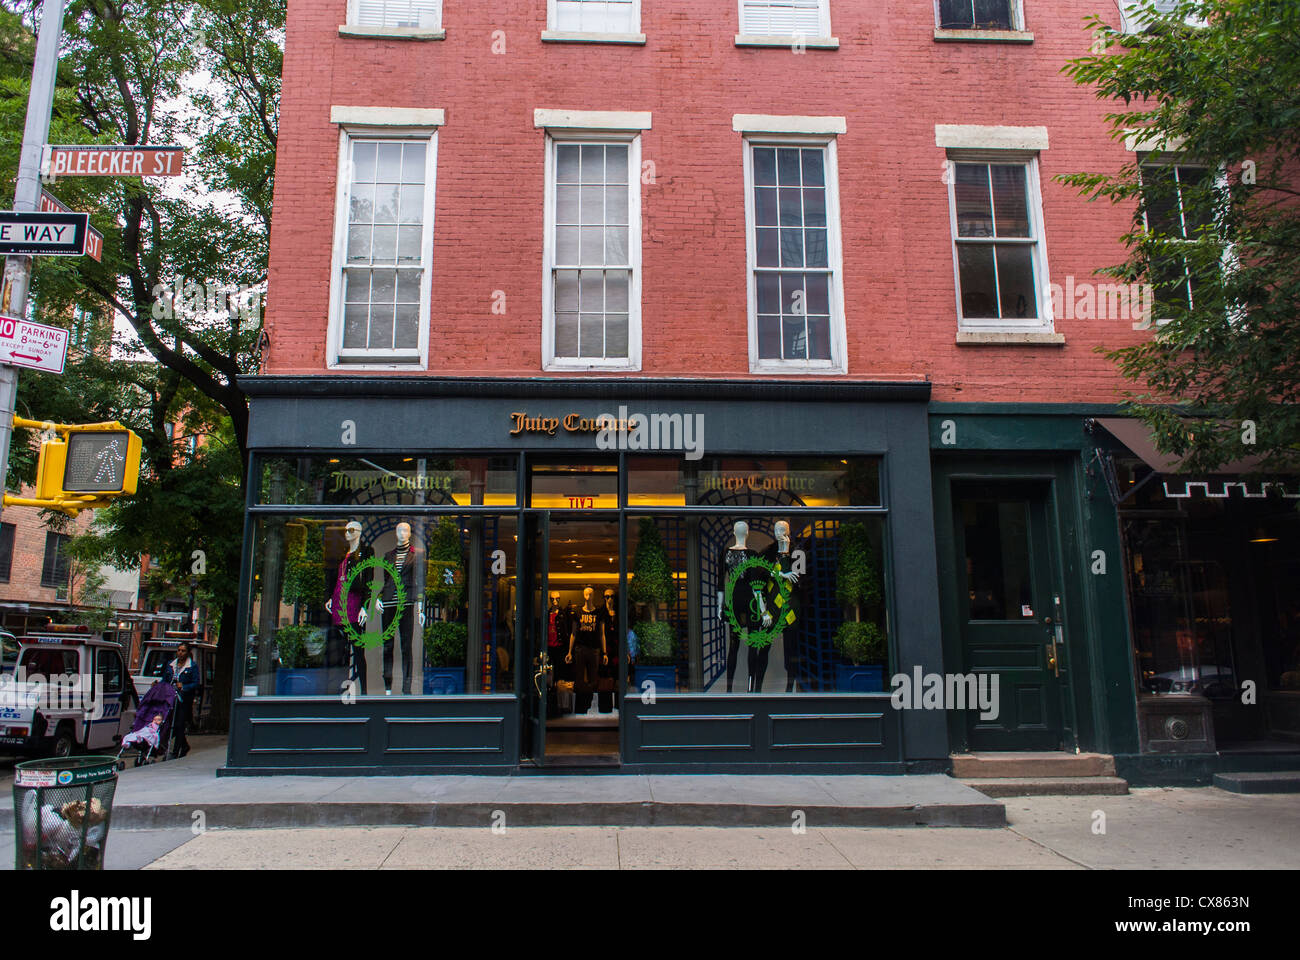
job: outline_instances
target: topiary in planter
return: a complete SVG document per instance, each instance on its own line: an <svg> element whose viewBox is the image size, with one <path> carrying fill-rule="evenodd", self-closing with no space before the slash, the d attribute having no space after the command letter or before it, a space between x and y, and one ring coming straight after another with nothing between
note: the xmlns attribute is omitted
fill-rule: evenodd
<svg viewBox="0 0 1300 960"><path fill-rule="evenodd" d="M835 650L856 665L883 663L886 654L884 633L874 622L846 621L839 626L834 637Z"/></svg>
<svg viewBox="0 0 1300 960"><path fill-rule="evenodd" d="M837 651L857 665L868 663L883 663L887 655L884 632L878 624L883 597L879 576L875 565L871 542L866 526L861 523L852 522L842 524L839 531L840 545L838 562L836 596L840 603L853 609L854 620L842 623L835 633L834 643Z"/></svg>
<svg viewBox="0 0 1300 960"><path fill-rule="evenodd" d="M637 663L643 665L670 665L676 663L676 631L669 621L641 621L636 624L633 629L637 639L638 650Z"/></svg>
<svg viewBox="0 0 1300 960"><path fill-rule="evenodd" d="M278 653L280 667L284 669L304 669L310 666L310 659L306 647L306 640L318 629L310 625L292 625L279 628L275 634L275 642Z"/></svg>
<svg viewBox="0 0 1300 960"><path fill-rule="evenodd" d="M465 598L466 591L461 534L458 524L449 517L444 517L438 521L430 536L427 559L425 596L427 600L443 608L445 618L449 611L458 608Z"/></svg>
<svg viewBox="0 0 1300 960"><path fill-rule="evenodd" d="M633 576L627 593L632 603L648 605L647 614L652 622L658 621L658 605L671 602L677 595L677 588L674 582L670 562L657 525L653 518L641 518L638 527L638 541L633 560Z"/></svg>
<svg viewBox="0 0 1300 960"><path fill-rule="evenodd" d="M447 668L464 667L466 659L467 626L462 623L448 621L432 620L426 624L423 635L424 651L427 664L432 668Z"/></svg>

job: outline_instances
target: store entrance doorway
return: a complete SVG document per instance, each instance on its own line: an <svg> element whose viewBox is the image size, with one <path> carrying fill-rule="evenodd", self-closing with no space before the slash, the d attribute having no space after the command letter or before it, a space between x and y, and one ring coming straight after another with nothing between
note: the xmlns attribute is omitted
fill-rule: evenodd
<svg viewBox="0 0 1300 960"><path fill-rule="evenodd" d="M623 684L619 683L620 643L620 539L617 519L590 516L558 517L547 511L531 515L529 554L532 560L532 638L535 681L528 691L533 701L527 709L532 725L533 761L548 766L618 765L619 761L619 719Z"/></svg>

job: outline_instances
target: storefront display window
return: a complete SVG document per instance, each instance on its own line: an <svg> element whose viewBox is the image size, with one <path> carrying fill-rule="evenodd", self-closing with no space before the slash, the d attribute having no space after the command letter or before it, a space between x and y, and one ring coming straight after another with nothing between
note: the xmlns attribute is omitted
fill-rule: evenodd
<svg viewBox="0 0 1300 960"><path fill-rule="evenodd" d="M752 514L734 515L627 517L628 627L625 631L630 661L625 680L632 693L643 693L651 683L656 693L791 693L883 690L889 650L883 547L884 521L879 515L853 519Z"/></svg>
<svg viewBox="0 0 1300 960"><path fill-rule="evenodd" d="M343 696L472 694L513 691L517 521L515 515L405 515L398 511L352 517L321 517L304 514L260 516L253 560L244 691L245 696Z"/></svg>

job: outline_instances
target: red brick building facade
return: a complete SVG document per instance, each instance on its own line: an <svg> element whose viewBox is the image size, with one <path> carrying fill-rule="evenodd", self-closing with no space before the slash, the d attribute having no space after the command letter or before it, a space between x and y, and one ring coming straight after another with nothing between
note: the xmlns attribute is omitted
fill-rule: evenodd
<svg viewBox="0 0 1300 960"><path fill-rule="evenodd" d="M1204 778L1221 765L1214 741L1300 736L1300 669L1275 623L1218 568L1275 569L1278 558L1246 544L1245 524L1286 524L1220 503L1232 522L1213 526L1191 482L1161 472L1116 407L1124 382L1098 350L1136 342L1153 316L1143 291L1099 288L1098 270L1121 261L1133 211L1085 201L1056 177L1142 160L1147 145L1109 138L1105 105L1061 71L1093 44L1085 18L1123 23L1115 0L514 0L490 5L434 0L289 0L263 373L249 379L253 464L241 614L244 681L232 707L232 770L508 770L573 754L627 770L948 771L953 752L995 749L1113 752L1126 776ZM886 691L931 677L999 678L1001 709L899 707ZM1260 710L1242 713L1211 687L1249 678L1268 691ZM844 565L882 587L846 602ZM607 595L606 629L568 632ZM572 732L599 669L605 700ZM1268 597L1286 597L1288 553ZM572 650L600 634L602 645L573 664ZM668 587L636 590L666 568Z"/></svg>

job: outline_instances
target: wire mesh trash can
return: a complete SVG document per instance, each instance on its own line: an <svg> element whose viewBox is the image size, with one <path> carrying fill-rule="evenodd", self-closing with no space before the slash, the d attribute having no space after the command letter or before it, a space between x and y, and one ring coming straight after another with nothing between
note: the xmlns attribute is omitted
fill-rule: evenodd
<svg viewBox="0 0 1300 960"><path fill-rule="evenodd" d="M101 870L117 779L118 766L115 758L81 757L34 760L16 763L14 778L14 805L17 836L15 869L20 870Z"/></svg>

